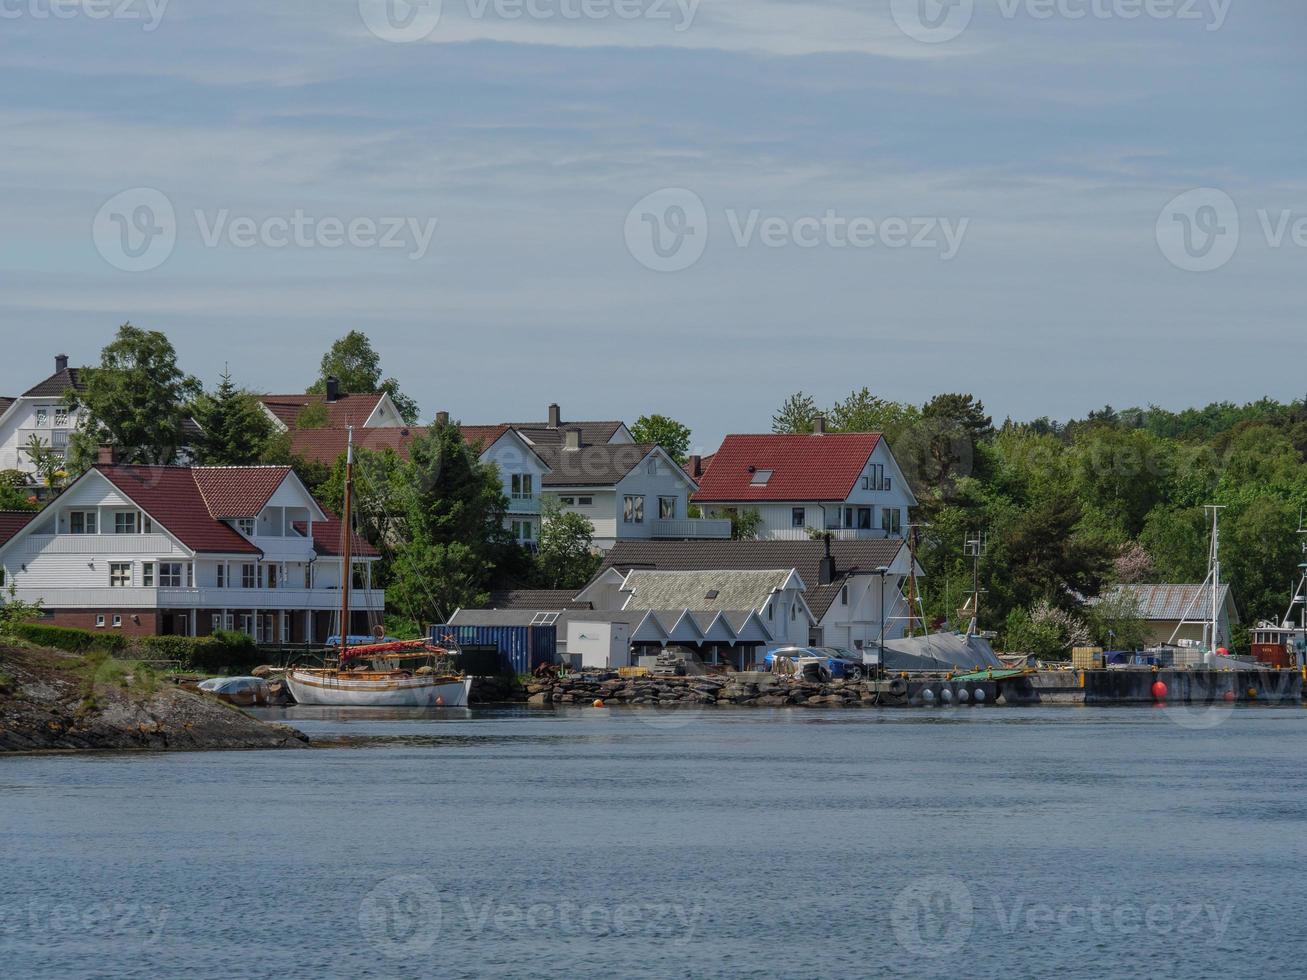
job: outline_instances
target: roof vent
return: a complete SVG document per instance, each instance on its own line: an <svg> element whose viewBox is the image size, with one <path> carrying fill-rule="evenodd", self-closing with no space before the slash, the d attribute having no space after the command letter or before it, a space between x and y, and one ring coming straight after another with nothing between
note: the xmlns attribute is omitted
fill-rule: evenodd
<svg viewBox="0 0 1307 980"><path fill-rule="evenodd" d="M705 600L716 600L719 596L719 590L713 589L708 591L705 595Z"/></svg>

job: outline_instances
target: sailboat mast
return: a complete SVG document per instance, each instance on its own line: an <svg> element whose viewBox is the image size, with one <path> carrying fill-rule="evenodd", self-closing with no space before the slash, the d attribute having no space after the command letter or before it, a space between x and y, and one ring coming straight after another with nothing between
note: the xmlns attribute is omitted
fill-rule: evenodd
<svg viewBox="0 0 1307 980"><path fill-rule="evenodd" d="M343 668L347 645L349 625L350 591L352 583L352 536L351 532L353 447L353 427L349 426L347 432L347 448L342 522L341 571L340 661Z"/></svg>

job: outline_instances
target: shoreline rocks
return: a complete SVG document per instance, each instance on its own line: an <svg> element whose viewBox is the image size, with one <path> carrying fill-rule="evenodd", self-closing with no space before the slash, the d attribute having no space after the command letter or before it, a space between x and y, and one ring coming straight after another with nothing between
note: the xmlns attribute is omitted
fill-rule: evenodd
<svg viewBox="0 0 1307 980"><path fill-rule="evenodd" d="M878 699L875 682L834 680L822 683L758 672L680 677L621 677L612 672L569 676L554 680L535 680L525 686L526 704L534 706L581 704L587 706L600 699L607 705L664 706L748 706L771 707L788 706L837 707L890 706L908 704L906 696L890 694L887 688Z"/></svg>
<svg viewBox="0 0 1307 980"><path fill-rule="evenodd" d="M230 749L302 748L309 738L289 726L262 722L210 696L187 691L165 679L132 675L130 664L111 660L76 657L43 650L4 647L0 649L0 752L175 751Z"/></svg>

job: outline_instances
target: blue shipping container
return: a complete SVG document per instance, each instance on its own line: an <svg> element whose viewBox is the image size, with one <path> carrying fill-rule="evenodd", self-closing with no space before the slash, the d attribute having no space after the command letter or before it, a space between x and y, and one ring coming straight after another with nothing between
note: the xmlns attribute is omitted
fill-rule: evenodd
<svg viewBox="0 0 1307 980"><path fill-rule="evenodd" d="M556 663L557 638L555 626L461 626L435 625L430 628L430 640L436 646L479 647L493 647L499 651L501 671L522 674L530 673L541 663Z"/></svg>

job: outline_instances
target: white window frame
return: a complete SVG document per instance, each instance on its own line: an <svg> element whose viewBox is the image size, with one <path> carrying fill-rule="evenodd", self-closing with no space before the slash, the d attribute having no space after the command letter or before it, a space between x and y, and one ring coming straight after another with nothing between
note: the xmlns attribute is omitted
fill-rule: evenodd
<svg viewBox="0 0 1307 980"><path fill-rule="evenodd" d="M236 521L237 529L240 533L247 537L252 538L255 536L257 527L257 520L253 518L241 518Z"/></svg>
<svg viewBox="0 0 1307 980"><path fill-rule="evenodd" d="M50 411L48 406L38 406L35 410L35 427L40 428L47 427L49 423Z"/></svg>
<svg viewBox="0 0 1307 980"><path fill-rule="evenodd" d="M155 583L155 563L147 561L142 563L142 586L148 588L153 588Z"/></svg>
<svg viewBox="0 0 1307 980"><path fill-rule="evenodd" d="M69 512L69 534L92 535L98 533L98 512L94 510L75 510ZM82 522L82 530L75 529L78 517Z"/></svg>
<svg viewBox="0 0 1307 980"><path fill-rule="evenodd" d="M792 507L791 520L791 526L795 528L802 528L806 527L806 507Z"/></svg>
<svg viewBox="0 0 1307 980"><path fill-rule="evenodd" d="M659 520L676 520L678 499L676 496L667 496L661 495L658 497L659 507ZM670 504L670 514L664 514L665 504Z"/></svg>
<svg viewBox="0 0 1307 980"><path fill-rule="evenodd" d="M630 524L644 524L644 495L624 495L623 502L623 523Z"/></svg>
<svg viewBox="0 0 1307 980"><path fill-rule="evenodd" d="M138 513L134 511L114 511L114 534L137 534L139 529Z"/></svg>
<svg viewBox="0 0 1307 980"><path fill-rule="evenodd" d="M253 589L258 587L258 566L254 563L243 563L241 567L241 589Z"/></svg>
<svg viewBox="0 0 1307 980"><path fill-rule="evenodd" d="M159 588L181 588L184 580L185 573L182 567L184 563L178 562L159 562L158 567L158 576Z"/></svg>
<svg viewBox="0 0 1307 980"><path fill-rule="evenodd" d="M113 614L112 619L112 624L113 628L122 628L122 618L121 614Z"/></svg>
<svg viewBox="0 0 1307 980"><path fill-rule="evenodd" d="M130 588L132 584L132 562L109 562L109 587L114 588ZM125 574L125 580L115 580L122 578Z"/></svg>
<svg viewBox="0 0 1307 980"><path fill-rule="evenodd" d="M96 614L95 624L96 628L104 628L106 624L106 619L104 614Z"/></svg>
<svg viewBox="0 0 1307 980"><path fill-rule="evenodd" d="M514 500L534 500L534 488L533 473L513 473L511 477L511 495Z"/></svg>

